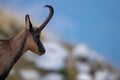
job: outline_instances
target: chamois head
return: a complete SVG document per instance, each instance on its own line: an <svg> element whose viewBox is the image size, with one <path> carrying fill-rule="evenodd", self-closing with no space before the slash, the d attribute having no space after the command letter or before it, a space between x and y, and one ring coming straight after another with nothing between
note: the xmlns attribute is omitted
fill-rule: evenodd
<svg viewBox="0 0 120 80"><path fill-rule="evenodd" d="M52 7L53 6L48 5L44 6L47 7L51 10L50 11L49 15L43 23L37 28L33 27L32 23L31 23L29 15L26 15L25 18L26 27L29 27L28 32L29 35L28 36L27 42L29 45L28 44L28 49L35 53L40 55L44 53L45 53L45 49L40 39L41 33L41 32L45 27L53 15L54 11Z"/></svg>

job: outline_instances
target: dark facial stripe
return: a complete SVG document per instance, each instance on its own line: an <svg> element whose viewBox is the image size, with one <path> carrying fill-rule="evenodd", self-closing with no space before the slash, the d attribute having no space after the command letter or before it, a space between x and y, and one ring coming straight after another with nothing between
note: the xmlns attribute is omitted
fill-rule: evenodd
<svg viewBox="0 0 120 80"><path fill-rule="evenodd" d="M32 35L34 40L38 47L38 51L42 54L45 53L45 49L41 41L40 40L40 32L35 31L31 33L33 34Z"/></svg>

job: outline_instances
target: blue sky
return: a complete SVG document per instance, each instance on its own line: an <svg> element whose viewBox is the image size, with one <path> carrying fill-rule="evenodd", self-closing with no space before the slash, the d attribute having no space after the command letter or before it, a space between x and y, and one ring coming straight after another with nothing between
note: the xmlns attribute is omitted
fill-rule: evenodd
<svg viewBox="0 0 120 80"><path fill-rule="evenodd" d="M60 35L67 41L76 43L84 43L88 44L91 48L99 52L115 65L120 67L120 61L119 63L120 53L120 9L120 0L73 0L48 0L10 0L12 1L6 0L0 0L0 8L3 8L12 12L16 15L21 14L23 19L24 17L24 15L28 13L30 14L33 21L33 22L40 23L45 19L48 14L48 9L45 9L43 6L47 4L49 4L53 6L55 10L55 13L53 18L49 24L51 26L46 28L50 30L56 32Z"/></svg>

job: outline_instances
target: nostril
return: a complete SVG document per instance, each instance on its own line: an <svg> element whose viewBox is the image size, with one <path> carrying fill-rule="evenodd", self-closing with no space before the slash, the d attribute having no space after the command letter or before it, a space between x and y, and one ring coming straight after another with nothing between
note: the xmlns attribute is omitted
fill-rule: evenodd
<svg viewBox="0 0 120 80"><path fill-rule="evenodd" d="M45 53L47 51L43 50L42 49L42 53Z"/></svg>
<svg viewBox="0 0 120 80"><path fill-rule="evenodd" d="M46 52L45 49L43 49L39 48L39 52L41 52L43 54Z"/></svg>

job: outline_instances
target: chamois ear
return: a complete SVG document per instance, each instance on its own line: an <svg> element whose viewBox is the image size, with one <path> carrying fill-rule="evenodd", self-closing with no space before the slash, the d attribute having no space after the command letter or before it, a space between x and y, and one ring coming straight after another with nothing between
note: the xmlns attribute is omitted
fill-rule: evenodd
<svg viewBox="0 0 120 80"><path fill-rule="evenodd" d="M33 27L31 22L30 19L29 15L26 15L25 18L25 22L27 29L28 27L31 33L33 31Z"/></svg>

